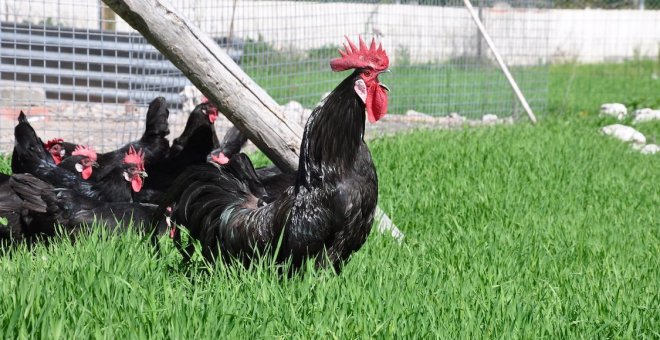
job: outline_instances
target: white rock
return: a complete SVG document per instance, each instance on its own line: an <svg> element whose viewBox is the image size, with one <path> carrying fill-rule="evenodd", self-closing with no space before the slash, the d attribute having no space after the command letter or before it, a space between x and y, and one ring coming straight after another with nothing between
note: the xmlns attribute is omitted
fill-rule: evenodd
<svg viewBox="0 0 660 340"><path fill-rule="evenodd" d="M299 102L293 101L291 101L281 107L286 112L300 111L304 109L304 107Z"/></svg>
<svg viewBox="0 0 660 340"><path fill-rule="evenodd" d="M498 116L493 114L487 114L483 116L482 117L482 121L485 122L489 123L491 122L495 122L498 120Z"/></svg>
<svg viewBox="0 0 660 340"><path fill-rule="evenodd" d="M281 107L285 115L292 120L303 126L305 125L308 119L311 114L311 110L304 108L299 102L291 101Z"/></svg>
<svg viewBox="0 0 660 340"><path fill-rule="evenodd" d="M455 112L453 112L449 114L448 117L449 118L453 120L465 121L466 119L466 118Z"/></svg>
<svg viewBox="0 0 660 340"><path fill-rule="evenodd" d="M463 124L466 122L467 118L462 116L455 112L452 112L444 118L444 123L452 125L458 125Z"/></svg>
<svg viewBox="0 0 660 340"><path fill-rule="evenodd" d="M413 110L409 110L404 114L407 116L417 117L424 118L434 118L434 117L425 113L420 112Z"/></svg>
<svg viewBox="0 0 660 340"><path fill-rule="evenodd" d="M636 151L640 151L645 145L646 144L641 144L635 143L631 145L632 149Z"/></svg>
<svg viewBox="0 0 660 340"><path fill-rule="evenodd" d="M43 116L30 116L32 117L28 117L27 120L30 123L34 123L43 120L45 120L45 117Z"/></svg>
<svg viewBox="0 0 660 340"><path fill-rule="evenodd" d="M635 117L633 121L633 124L655 120L660 120L660 110L654 110L647 108L643 108L645 109L640 109L635 111L634 114Z"/></svg>
<svg viewBox="0 0 660 340"><path fill-rule="evenodd" d="M660 146L656 144L646 144L648 145L644 145L639 151L643 154L655 154L659 152L660 152Z"/></svg>
<svg viewBox="0 0 660 340"><path fill-rule="evenodd" d="M600 131L606 135L608 135L618 139L624 142L631 142L641 144L645 144L646 140L645 136L638 131L631 127L619 124L614 124L603 127Z"/></svg>
<svg viewBox="0 0 660 340"><path fill-rule="evenodd" d="M607 103L600 106L600 112L599 116L603 117L604 116L609 116L617 118L619 120L621 120L627 116L627 109L624 104L616 103Z"/></svg>
<svg viewBox="0 0 660 340"><path fill-rule="evenodd" d="M182 110L186 113L191 112L197 105L201 103L204 96L195 86L191 85L187 85L179 94L182 99Z"/></svg>

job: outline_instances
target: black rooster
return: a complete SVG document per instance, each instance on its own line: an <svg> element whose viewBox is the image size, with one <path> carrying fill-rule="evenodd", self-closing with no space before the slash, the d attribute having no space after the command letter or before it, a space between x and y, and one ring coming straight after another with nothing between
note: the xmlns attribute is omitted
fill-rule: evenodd
<svg viewBox="0 0 660 340"><path fill-rule="evenodd" d="M313 258L318 267L332 267L339 272L343 262L364 243L371 229L377 201L378 189L376 172L368 148L363 139L365 124L365 107L370 121L375 122L387 112L387 88L379 82L378 75L387 70L389 62L385 51L373 41L369 48L360 37L360 48L350 42L341 58L333 59L330 64L333 71L356 70L329 94L324 104L313 111L305 127L295 185L286 190L271 203L264 205L250 186L260 182L255 171L242 172L253 166L243 154L231 158L227 167L217 167L211 164L193 167L177 178L157 212L161 217L169 207L172 221L189 229L191 236L200 241L204 257L211 261L219 254L225 261L235 257L247 265L255 252L262 254L274 251L281 235L280 251L276 259L281 262L291 257L293 269L299 268L306 258Z"/></svg>

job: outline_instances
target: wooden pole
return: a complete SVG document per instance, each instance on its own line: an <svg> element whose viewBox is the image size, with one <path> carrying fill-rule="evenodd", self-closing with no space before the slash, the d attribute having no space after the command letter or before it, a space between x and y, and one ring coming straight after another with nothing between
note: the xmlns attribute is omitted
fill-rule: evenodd
<svg viewBox="0 0 660 340"><path fill-rule="evenodd" d="M302 127L285 116L276 102L257 84L207 35L177 12L167 0L102 0L130 25L140 33L178 68L182 71L195 86L208 98L217 105L219 110L284 172L297 172L299 148L302 138ZM383 212L377 207L376 216L381 216L377 229L382 232L389 232L399 240L403 240L403 235Z"/></svg>
<svg viewBox="0 0 660 340"><path fill-rule="evenodd" d="M289 172L295 171L297 167L299 146L303 129L297 124L287 119L276 102L244 72L230 58L211 38L182 16L165 0L103 0L106 4L135 29L139 32L189 78L192 83L205 95L218 106L218 109L282 170Z"/></svg>
<svg viewBox="0 0 660 340"><path fill-rule="evenodd" d="M532 110L518 86L495 46L491 38L482 23L469 0L463 0L465 5L483 37L496 59L501 69L508 81L519 101L525 110L532 123L536 124L537 120Z"/></svg>

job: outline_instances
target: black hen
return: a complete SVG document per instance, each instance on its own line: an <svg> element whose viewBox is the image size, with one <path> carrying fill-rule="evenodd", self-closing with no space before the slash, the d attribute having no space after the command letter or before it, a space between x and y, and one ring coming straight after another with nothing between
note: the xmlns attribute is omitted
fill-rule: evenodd
<svg viewBox="0 0 660 340"><path fill-rule="evenodd" d="M339 271L343 262L364 243L371 229L378 194L377 177L370 153L363 139L365 124L365 107L370 121L374 122L382 117L387 109L387 95L377 76L388 68L387 56L381 47L376 48L375 42L368 48L361 39L359 48L350 42L346 52L342 52L342 57L331 61L333 71L357 69L328 96L324 104L314 110L306 125L301 146L301 152L295 186L288 189L271 203L263 205L252 188L259 180L252 172L237 173L237 169L252 167L246 157L240 155L231 159L227 167L201 166L191 168L178 178L159 209L159 213L164 213L168 207L172 208L171 219L178 225L187 226L191 236L201 241L204 258L211 260L219 254L225 260L236 256L246 265L255 252L263 254L274 250L281 234L282 240L277 260L292 259L293 269L299 268L306 258L312 258L319 267L331 266Z"/></svg>
<svg viewBox="0 0 660 340"><path fill-rule="evenodd" d="M40 140L22 112L19 117L19 123L15 128L15 145L12 157L12 172L16 174L29 173L57 187L68 188L74 190L81 195L89 198L107 202L133 202L133 193L141 190L145 175L144 165L140 160L145 158L141 151L136 151L130 146L116 166L112 167L98 182L86 181L78 175L59 166L56 166L51 156L44 148ZM83 162L93 164L92 153L71 156L72 162L81 157ZM85 172L83 168L83 177Z"/></svg>
<svg viewBox="0 0 660 340"><path fill-rule="evenodd" d="M111 231L120 231L131 225L141 231L146 231L153 213L157 206L148 204L117 202L103 202L86 197L74 190L63 188L57 188L29 174L17 174L12 176L9 182L14 201L23 201L21 205L21 213L20 228L14 228L14 235L19 235L22 239L31 240L43 239L56 234L59 225L71 236L75 236L79 231L88 229L95 221Z"/></svg>
<svg viewBox="0 0 660 340"><path fill-rule="evenodd" d="M10 186L10 175L0 174L0 216L5 219L0 224L0 247L9 245L23 240L22 225L22 216L25 209L25 202L14 192Z"/></svg>
<svg viewBox="0 0 660 340"><path fill-rule="evenodd" d="M149 175L145 183L146 192L139 195L139 200L143 202L159 202L162 193L167 190L172 183L188 166L205 163L207 156L213 149L219 145L218 139L213 124L218 113L214 105L210 103L201 103L190 114L184 129L180 136L174 140L167 156L152 166L148 171Z"/></svg>
<svg viewBox="0 0 660 340"><path fill-rule="evenodd" d="M239 129L232 125L225 134L220 144L220 147L213 151L214 154L222 153L227 160L240 152L243 146L247 143L248 139ZM221 161L220 164L224 164Z"/></svg>
<svg viewBox="0 0 660 340"><path fill-rule="evenodd" d="M183 131L180 136L173 141L168 156L171 159L182 157L186 157L198 163L199 159L205 159L209 152L220 145L215 130L214 123L218 115L218 111L214 104L208 102L197 105L190 114Z"/></svg>
<svg viewBox="0 0 660 340"><path fill-rule="evenodd" d="M72 150L68 152L63 145L63 139L59 138L55 138L48 141L44 143L44 147L49 154L50 154L54 161L57 166L65 159L71 155Z"/></svg>
<svg viewBox="0 0 660 340"><path fill-rule="evenodd" d="M147 173L151 170L153 166L167 156L169 149L169 142L166 136L170 133L168 122L169 112L165 98L159 97L151 102L147 111L145 131L139 141L132 142L116 150L110 152L98 154L97 158L98 168L94 170L91 180L97 181L104 177L115 169L120 166L124 158L130 147L143 152ZM77 145L64 142L62 144L66 150L74 150Z"/></svg>
<svg viewBox="0 0 660 340"><path fill-rule="evenodd" d="M93 148L80 145L78 145L72 152L69 157L64 158L58 165L59 167L74 173L80 173L80 175L83 179L87 180L92 178L94 168L98 168L97 155Z"/></svg>
<svg viewBox="0 0 660 340"><path fill-rule="evenodd" d="M44 147L43 143L29 123L25 114L21 111L18 117L18 123L14 130L15 142L11 162L12 173L20 173L29 172L38 166L43 162L55 166L55 162L48 152Z"/></svg>
<svg viewBox="0 0 660 340"><path fill-rule="evenodd" d="M267 166L255 169L259 182L267 194L260 198L269 204L289 187L295 184L295 173L288 173L282 172L279 168L274 165ZM221 165L225 165L229 163L230 158L239 153L242 147L244 146L248 139L238 128L232 126L225 135L221 143L220 147L212 151L207 158L207 162L212 162Z"/></svg>
<svg viewBox="0 0 660 340"><path fill-rule="evenodd" d="M25 114L21 112L18 119L19 122L14 129L15 142L12 157L11 165L13 173L30 173L46 181L68 187L79 187L83 190L91 189L91 183L84 181L74 174L64 169L58 167L49 153L44 148L41 140L29 123Z"/></svg>

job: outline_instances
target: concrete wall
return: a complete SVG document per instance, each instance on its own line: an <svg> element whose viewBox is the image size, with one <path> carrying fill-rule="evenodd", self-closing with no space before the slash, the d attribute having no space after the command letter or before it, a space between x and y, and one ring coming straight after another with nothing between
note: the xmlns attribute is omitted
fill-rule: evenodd
<svg viewBox="0 0 660 340"><path fill-rule="evenodd" d="M345 33L354 37L356 33L379 34L393 59L407 57L413 62L430 62L465 56L473 56L486 51L485 44L479 42L476 29L464 8L405 5L391 5L240 0L234 13L231 0L172 0L176 8L207 32L217 36L228 36L233 16L232 35L246 38L263 39L279 48L307 49L340 44ZM656 58L660 49L660 11L618 10L530 10L497 8L484 9L482 15L486 26L508 63L513 64L534 64L539 62L574 60L584 62L598 62L630 58L636 55ZM37 23L46 21L67 26L95 29L99 27L99 0L0 0L0 17L3 21L32 22ZM128 32L131 28L119 18L116 29Z"/></svg>

